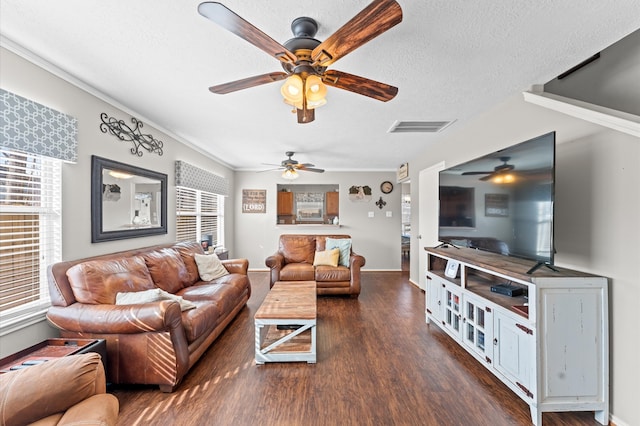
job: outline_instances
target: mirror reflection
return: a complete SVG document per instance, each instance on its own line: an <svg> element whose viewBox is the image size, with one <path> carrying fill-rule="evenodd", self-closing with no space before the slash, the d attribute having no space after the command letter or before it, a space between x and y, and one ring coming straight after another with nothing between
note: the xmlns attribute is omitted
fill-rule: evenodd
<svg viewBox="0 0 640 426"><path fill-rule="evenodd" d="M91 189L92 219L92 242L98 242L162 234L167 234L167 175L165 174L102 158L92 155L92 180Z"/></svg>
<svg viewBox="0 0 640 426"><path fill-rule="evenodd" d="M102 202L103 213L102 231L110 231L137 228L161 227L161 184L159 180L124 172L119 170L106 168L102 170L103 193Z"/></svg>

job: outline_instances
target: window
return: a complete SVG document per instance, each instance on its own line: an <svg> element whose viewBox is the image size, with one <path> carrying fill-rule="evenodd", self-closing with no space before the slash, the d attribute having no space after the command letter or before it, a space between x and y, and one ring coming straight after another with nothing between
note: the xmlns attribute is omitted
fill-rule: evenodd
<svg viewBox="0 0 640 426"><path fill-rule="evenodd" d="M212 193L184 187L177 187L176 204L176 240L181 241L185 240L200 241L207 239L211 236L213 246L224 246L224 223L223 219L224 203L224 196Z"/></svg>
<svg viewBox="0 0 640 426"><path fill-rule="evenodd" d="M47 266L61 260L61 161L34 154L28 154L2 148L0 152L0 324L4 326L15 320L46 309L50 305L47 278Z"/></svg>

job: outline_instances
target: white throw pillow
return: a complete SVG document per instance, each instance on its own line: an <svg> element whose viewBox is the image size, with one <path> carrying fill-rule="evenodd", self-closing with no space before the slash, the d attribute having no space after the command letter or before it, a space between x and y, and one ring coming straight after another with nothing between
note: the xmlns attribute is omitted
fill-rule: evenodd
<svg viewBox="0 0 640 426"><path fill-rule="evenodd" d="M174 300L180 303L181 309L183 311L190 309L196 308L196 305L189 301L185 300L180 296L174 295L158 288L136 292L120 292L116 294L116 305L122 305L141 304L164 300Z"/></svg>
<svg viewBox="0 0 640 426"><path fill-rule="evenodd" d="M161 294L167 299L170 299L175 300L180 303L181 308L182 312L190 309L196 308L196 305L190 301L186 300L181 296L176 295L160 289Z"/></svg>
<svg viewBox="0 0 640 426"><path fill-rule="evenodd" d="M200 277L204 281L211 281L221 277L230 274L222 264L216 254L211 254L205 255L196 253L194 256L198 269Z"/></svg>
<svg viewBox="0 0 640 426"><path fill-rule="evenodd" d="M165 299L165 297L160 293L162 289L156 288L143 291L133 292L118 292L116 295L116 305L120 305L141 304L148 303Z"/></svg>

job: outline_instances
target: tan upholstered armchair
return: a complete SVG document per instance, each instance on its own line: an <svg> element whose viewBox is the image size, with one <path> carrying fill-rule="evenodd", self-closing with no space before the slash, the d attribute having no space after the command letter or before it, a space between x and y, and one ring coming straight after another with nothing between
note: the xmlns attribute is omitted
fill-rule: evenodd
<svg viewBox="0 0 640 426"><path fill-rule="evenodd" d="M355 299L359 296L361 289L360 269L365 265L365 258L354 253L349 243L346 252L346 256L342 265L332 266L326 265L314 266L315 253L327 250L327 238L331 244L335 244L335 240L341 240L345 243L350 242L351 238L349 235L320 235L298 234L284 234L279 237L279 244L277 252L267 258L264 263L270 268L270 286L279 281L316 281L318 295L349 295Z"/></svg>
<svg viewBox="0 0 640 426"><path fill-rule="evenodd" d="M119 410L119 402L115 396L106 393L105 373L100 356L96 352L53 359L45 363L6 373L0 375L0 424L13 425L31 424L35 422L39 425L98 425L107 426L116 424Z"/></svg>

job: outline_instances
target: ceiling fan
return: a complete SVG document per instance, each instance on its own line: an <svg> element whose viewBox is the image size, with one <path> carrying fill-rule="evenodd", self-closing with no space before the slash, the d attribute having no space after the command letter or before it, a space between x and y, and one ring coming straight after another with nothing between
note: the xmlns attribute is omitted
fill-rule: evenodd
<svg viewBox="0 0 640 426"><path fill-rule="evenodd" d="M285 154L288 158L284 160L278 165L274 164L262 163L268 165L279 166L275 169L268 169L271 170L277 170L282 169L284 170L282 176L287 179L296 179L298 176L298 171L305 171L319 173L324 173L325 169L315 168L315 164L307 163L300 163L297 161L292 159L292 157L295 153L291 151L287 151Z"/></svg>
<svg viewBox="0 0 640 426"><path fill-rule="evenodd" d="M509 172L515 169L515 166L511 164L508 164L508 162L511 158L507 156L498 158L503 162L503 164L496 166L493 171L475 171L463 172L462 175L487 175L480 178L480 180L485 181L491 180L498 176L506 175Z"/></svg>
<svg viewBox="0 0 640 426"><path fill-rule="evenodd" d="M317 22L310 17L300 17L295 19L291 26L294 37L282 45L220 3L216 2L203 2L197 7L200 14L259 48L280 61L284 71L264 74L210 87L210 91L217 94L224 94L286 79L281 91L286 103L292 105L297 113L298 123L309 123L315 119L315 108L325 104L326 85L349 91L385 102L394 98L397 93L397 88L381 82L335 70L327 70L327 67L339 59L402 21L402 11L400 5L394 0L375 0L323 42L313 38L318 30Z"/></svg>

